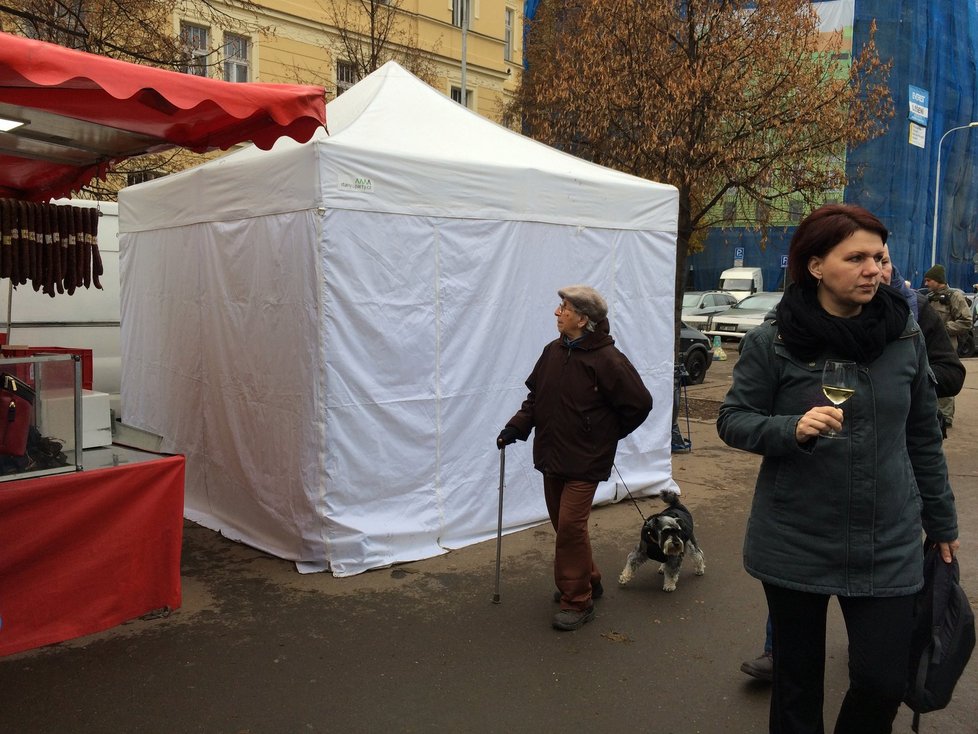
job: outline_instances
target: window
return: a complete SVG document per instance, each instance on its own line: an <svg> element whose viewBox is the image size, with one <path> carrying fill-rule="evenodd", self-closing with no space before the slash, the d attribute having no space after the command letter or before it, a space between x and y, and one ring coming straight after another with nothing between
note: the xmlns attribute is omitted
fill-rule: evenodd
<svg viewBox="0 0 978 734"><path fill-rule="evenodd" d="M803 206L803 202L799 200L791 200L789 203L789 221L794 224L799 223L802 217Z"/></svg>
<svg viewBox="0 0 978 734"><path fill-rule="evenodd" d="M336 67L336 95L338 96L351 87L358 81L356 70L352 63L344 61L338 61Z"/></svg>
<svg viewBox="0 0 978 734"><path fill-rule="evenodd" d="M181 22L181 40L184 50L184 62L182 71L189 74L208 77L207 62L210 46L208 29L204 27Z"/></svg>
<svg viewBox="0 0 978 734"><path fill-rule="evenodd" d="M721 308L731 305L729 297L724 294L709 294L706 299L708 307Z"/></svg>
<svg viewBox="0 0 978 734"><path fill-rule="evenodd" d="M511 8L505 8L505 15L504 44L504 61L511 61L513 53L513 33L515 17L515 11Z"/></svg>
<svg viewBox="0 0 978 734"><path fill-rule="evenodd" d="M126 173L126 185L131 186L160 178L166 175L165 172L149 170L141 170Z"/></svg>
<svg viewBox="0 0 978 734"><path fill-rule="evenodd" d="M231 82L249 82L249 63L250 41L247 37L234 34L226 33L224 37L224 80Z"/></svg>
<svg viewBox="0 0 978 734"><path fill-rule="evenodd" d="M451 99L460 104L462 103L462 92L461 87L453 86L451 88ZM465 106L470 109L473 107L473 93L471 89L466 89L465 102Z"/></svg>
<svg viewBox="0 0 978 734"><path fill-rule="evenodd" d="M452 22L455 27L462 28L469 11L468 5L471 0L452 0Z"/></svg>
<svg viewBox="0 0 978 734"><path fill-rule="evenodd" d="M733 224L736 217L737 209L737 203L735 197L727 197L723 203L723 222L727 224Z"/></svg>

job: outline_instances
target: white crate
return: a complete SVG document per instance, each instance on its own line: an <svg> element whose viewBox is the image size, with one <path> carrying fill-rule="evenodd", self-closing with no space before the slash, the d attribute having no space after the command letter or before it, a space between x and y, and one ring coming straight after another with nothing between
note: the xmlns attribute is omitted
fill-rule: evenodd
<svg viewBox="0 0 978 734"><path fill-rule="evenodd" d="M48 437L64 442L64 450L74 449L74 422L73 393L59 390L46 393L40 403L37 418L37 426L42 436ZM82 390L82 449L107 446L112 444L110 397L108 393L86 390Z"/></svg>

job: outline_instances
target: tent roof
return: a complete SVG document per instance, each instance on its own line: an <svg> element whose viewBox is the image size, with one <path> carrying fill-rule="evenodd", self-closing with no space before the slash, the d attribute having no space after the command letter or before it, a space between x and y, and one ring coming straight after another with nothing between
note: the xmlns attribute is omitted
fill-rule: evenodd
<svg viewBox="0 0 978 734"><path fill-rule="evenodd" d="M135 155L181 146L197 152L221 149L249 140L266 150L283 134L305 143L325 122L324 88L317 86L226 82L107 58L0 32L0 117L27 123L9 132L0 132L0 196L36 200L66 195L106 172L109 165Z"/></svg>
<svg viewBox="0 0 978 734"><path fill-rule="evenodd" d="M391 60L327 105L329 137L322 130L302 146L284 138L269 152L246 149L165 178L130 187L120 193L120 225L123 231L147 230L183 224L265 215L314 207L472 219L534 221L574 225L676 232L677 224L677 189L591 163L523 136L465 109Z"/></svg>

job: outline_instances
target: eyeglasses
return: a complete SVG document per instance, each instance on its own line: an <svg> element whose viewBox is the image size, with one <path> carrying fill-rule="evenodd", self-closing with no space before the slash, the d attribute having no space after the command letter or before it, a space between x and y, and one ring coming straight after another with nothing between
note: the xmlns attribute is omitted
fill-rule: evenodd
<svg viewBox="0 0 978 734"><path fill-rule="evenodd" d="M556 310L556 314L562 314L566 310L570 311L574 313L581 313L578 311L565 301L561 301Z"/></svg>

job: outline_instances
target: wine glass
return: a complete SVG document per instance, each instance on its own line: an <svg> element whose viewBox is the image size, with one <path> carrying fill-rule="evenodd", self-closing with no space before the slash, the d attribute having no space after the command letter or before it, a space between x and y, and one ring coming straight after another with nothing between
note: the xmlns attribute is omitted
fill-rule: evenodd
<svg viewBox="0 0 978 734"><path fill-rule="evenodd" d="M824 365L822 381L823 394L837 407L841 405L853 395L856 388L858 376L856 363L852 361L827 360ZM826 429L821 435L828 438L839 438L844 436L830 429Z"/></svg>

